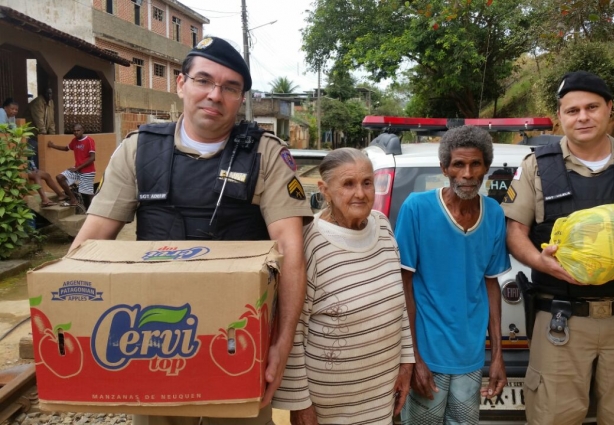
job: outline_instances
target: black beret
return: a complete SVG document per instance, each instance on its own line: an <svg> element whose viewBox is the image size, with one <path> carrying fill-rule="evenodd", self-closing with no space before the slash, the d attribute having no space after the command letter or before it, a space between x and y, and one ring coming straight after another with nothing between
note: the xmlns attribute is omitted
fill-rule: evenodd
<svg viewBox="0 0 614 425"><path fill-rule="evenodd" d="M607 101L612 100L612 94L606 83L598 76L592 73L584 71L568 72L562 77L557 93L557 98L560 99L566 94L571 91L582 91L591 92L600 95Z"/></svg>
<svg viewBox="0 0 614 425"><path fill-rule="evenodd" d="M220 64L238 73L243 77L244 83L243 91L247 91L251 90L252 82L250 71L246 63L241 55L233 46L223 39L215 37L207 37L201 41L188 53L187 57L194 56L200 56Z"/></svg>

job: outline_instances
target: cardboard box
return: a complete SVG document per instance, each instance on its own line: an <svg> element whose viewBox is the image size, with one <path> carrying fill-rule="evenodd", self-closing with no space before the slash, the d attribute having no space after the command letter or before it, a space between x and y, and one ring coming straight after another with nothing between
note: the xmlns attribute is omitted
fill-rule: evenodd
<svg viewBox="0 0 614 425"><path fill-rule="evenodd" d="M128 413L160 415L226 417L256 417L265 386L264 376L281 259L274 241L243 242L173 241L149 242L88 241L61 260L45 264L27 274L31 308L34 350L39 397L43 409L55 411Z"/></svg>

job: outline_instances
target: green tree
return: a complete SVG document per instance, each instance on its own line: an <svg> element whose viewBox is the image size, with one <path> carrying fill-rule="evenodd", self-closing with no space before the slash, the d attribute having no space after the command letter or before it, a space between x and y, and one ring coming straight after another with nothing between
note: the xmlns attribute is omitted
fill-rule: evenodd
<svg viewBox="0 0 614 425"><path fill-rule="evenodd" d="M352 147L361 146L367 133L362 127L362 121L367 113L367 109L363 102L356 99L352 99L345 102L336 99L324 98L322 102L322 130L341 131L344 135L344 141L343 145ZM334 148L341 147L335 144Z"/></svg>
<svg viewBox="0 0 614 425"><path fill-rule="evenodd" d="M538 99L538 103L546 113L554 115L557 110L557 101L555 95L558 89L561 79L566 72L582 70L592 72L605 80L609 87L614 87L614 54L609 43L595 42L591 42L587 40L580 41L567 43L557 56L551 55L549 60L551 62L547 68L542 74L542 78L537 83Z"/></svg>
<svg viewBox="0 0 614 425"><path fill-rule="evenodd" d="M579 40L594 42L614 42L614 2L607 0L533 0L531 6L541 18L533 27L536 47L552 52L559 52L564 49L568 41Z"/></svg>
<svg viewBox="0 0 614 425"><path fill-rule="evenodd" d="M278 77L270 83L272 93L277 93L290 94L295 93L298 87L294 82L285 77Z"/></svg>
<svg viewBox="0 0 614 425"><path fill-rule="evenodd" d="M357 97L356 84L356 80L347 69L341 66L334 66L327 74L327 78L326 95L331 98L340 100L341 101L345 101Z"/></svg>
<svg viewBox="0 0 614 425"><path fill-rule="evenodd" d="M27 206L25 198L31 192L40 187L29 183L24 173L27 163L27 157L32 154L27 143L27 138L32 136L31 127L23 126L15 128L9 128L7 124L0 124L0 258L7 258L13 250L20 246L31 236L35 236L37 232L28 225L28 221L34 219L34 214Z"/></svg>
<svg viewBox="0 0 614 425"><path fill-rule="evenodd" d="M349 122L344 131L346 146L351 147L363 147L363 143L367 132L362 126L362 121L368 112L365 104L361 101L353 98L345 103L348 113Z"/></svg>
<svg viewBox="0 0 614 425"><path fill-rule="evenodd" d="M501 0L416 0L412 1L388 0L315 0L314 8L307 18L308 25L303 31L303 46L308 64L314 71L331 60L350 69L363 65L375 81L396 76L401 65L412 67L409 77L418 115L432 114L436 115L474 117L478 116L480 106L495 99L504 92L503 81L512 73L514 60L531 46L531 25L534 19L534 9L529 7L532 0L505 1Z"/></svg>
<svg viewBox="0 0 614 425"><path fill-rule="evenodd" d="M321 106L322 113L321 118L321 125L323 130L326 129L333 131L337 130L342 131L349 125L350 119L348 111L343 101L335 99L323 98Z"/></svg>

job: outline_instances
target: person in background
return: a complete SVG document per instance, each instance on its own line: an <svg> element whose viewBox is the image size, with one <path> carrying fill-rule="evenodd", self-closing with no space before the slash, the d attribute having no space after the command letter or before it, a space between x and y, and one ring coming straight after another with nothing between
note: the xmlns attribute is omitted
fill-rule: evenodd
<svg viewBox="0 0 614 425"><path fill-rule="evenodd" d="M16 124L15 118L18 112L19 105L14 99L9 97L4 101L0 110L0 124L8 124L10 128L15 128Z"/></svg>
<svg viewBox="0 0 614 425"><path fill-rule="evenodd" d="M176 123L144 125L125 139L114 153L105 172L103 182L89 209L87 218L71 246L72 250L87 239L115 239L125 223L136 219L137 240L276 240L283 258L278 294L278 325L270 345L265 375L266 387L258 418L242 419L178 417L134 415L134 425L174 424L189 425L249 425L272 424L271 399L281 380L305 297L305 270L302 232L303 222L312 220L312 213L303 188L296 175L296 165L285 143L250 123L235 124L245 93L251 89L252 81L249 69L239 52L224 40L216 37L207 37L190 51L184 61L177 82L178 95L183 101L183 114Z"/></svg>
<svg viewBox="0 0 614 425"><path fill-rule="evenodd" d="M53 92L51 88L48 88L41 91L39 95L28 104L25 111L25 115L26 121L31 123L35 128L37 134L56 134L54 115L54 103L52 98Z"/></svg>
<svg viewBox="0 0 614 425"><path fill-rule="evenodd" d="M38 134L56 134L54 115L54 103L52 98L53 92L51 88L46 88L41 91L39 95L28 104L25 111L25 117L26 121L35 128L34 134L29 140L30 146L34 153L32 160L37 168L39 167L38 152Z"/></svg>
<svg viewBox="0 0 614 425"><path fill-rule="evenodd" d="M462 126L448 131L441 139L439 149L440 165L443 175L449 179L449 187L411 194L403 203L397 219L395 233L399 246L408 311L414 337L413 341L416 360L410 394L402 413L403 424L479 424L480 395L491 398L501 393L507 382L502 351L501 318L501 293L497 277L510 270L511 265L505 242L505 217L497 201L478 192L493 160L492 138L487 131L471 126ZM482 388L482 368L485 362L484 335L488 329L491 345L491 360L488 386Z"/></svg>
<svg viewBox="0 0 614 425"><path fill-rule="evenodd" d="M73 184L78 183L78 192L87 196L91 199L94 195L95 163L95 142L90 136L84 135L82 124L75 124L73 133L75 137L71 141L68 146L59 146L50 141L47 144L49 148L64 151L73 150L75 161L75 165L56 176L56 180L68 197L68 199L59 205L66 207L78 205L78 201L69 187Z"/></svg>
<svg viewBox="0 0 614 425"><path fill-rule="evenodd" d="M384 214L372 210L375 195L373 169L368 157L355 148L342 148L330 152L318 166L323 180L317 183L327 205L304 230L304 249L307 267L307 294L283 382L273 398L273 407L291 410L291 424L309 425L336 424L392 424L393 414L399 414L408 393L414 359L397 246L388 220Z"/></svg>
<svg viewBox="0 0 614 425"><path fill-rule="evenodd" d="M597 402L597 422L601 425L614 425L614 347L614 320L612 304L614 297L614 281L599 285L584 285L573 278L553 256L557 249L556 245L541 248L541 244L549 242L555 221L576 211L614 202L614 139L607 134L612 108L612 91L599 76L585 71L565 73L556 94L558 107L557 114L565 135L559 143L536 148L534 153L526 157L516 173L502 205L507 218L507 243L513 256L532 269L532 289L537 293L533 304L536 314L530 350L530 358L525 380L526 413L529 424L575 425L582 422L588 412L591 381Z"/></svg>
<svg viewBox="0 0 614 425"><path fill-rule="evenodd" d="M48 172L38 169L34 169L33 165L31 160L27 176L32 182L40 186L37 190L41 199L41 207L45 208L53 206L66 201L68 197L58 186L56 182ZM42 183L44 181L48 186L48 187L54 191L58 197L58 202L51 201L44 190Z"/></svg>
<svg viewBox="0 0 614 425"><path fill-rule="evenodd" d="M41 199L41 207L48 207L58 204L49 200L49 199L42 186L42 181L45 181L49 187L58 195L60 201L67 199L66 195L60 189L48 173L37 168L32 159L28 160L27 176L30 181L40 186L37 190ZM6 124L15 127L15 118L19 109L18 103L11 98L7 98L3 103L3 107L0 110L0 124Z"/></svg>

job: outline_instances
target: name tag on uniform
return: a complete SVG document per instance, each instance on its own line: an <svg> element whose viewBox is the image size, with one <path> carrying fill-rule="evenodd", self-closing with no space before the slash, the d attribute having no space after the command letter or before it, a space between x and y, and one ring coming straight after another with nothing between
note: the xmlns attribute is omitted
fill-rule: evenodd
<svg viewBox="0 0 614 425"><path fill-rule="evenodd" d="M166 200L167 198L167 193L139 193L138 198L139 201L156 200Z"/></svg>
<svg viewBox="0 0 614 425"><path fill-rule="evenodd" d="M231 171L228 177L228 181L233 182L232 181L245 183L247 179L247 174L245 173L233 172ZM226 178L227 173L226 170L221 170L220 173L219 177L222 179Z"/></svg>

